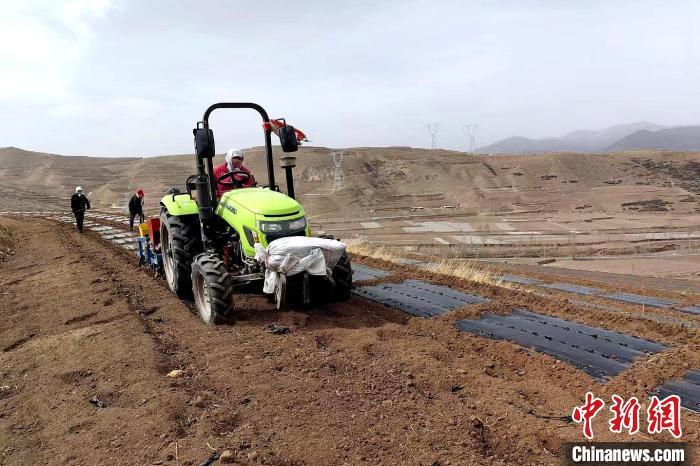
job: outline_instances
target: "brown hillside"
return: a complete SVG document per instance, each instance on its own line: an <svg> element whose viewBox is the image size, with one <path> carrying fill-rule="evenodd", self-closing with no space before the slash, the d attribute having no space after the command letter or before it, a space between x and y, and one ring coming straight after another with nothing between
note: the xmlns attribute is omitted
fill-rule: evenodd
<svg viewBox="0 0 700 466"><path fill-rule="evenodd" d="M612 213L624 210L631 204L659 199L677 213L695 211L697 204L692 194L700 193L697 177L686 176L700 165L700 153L636 152L597 155L579 154L551 154L535 156L475 156L451 151L402 148L346 148L343 164L346 188L333 191L335 171L329 148L306 147L299 150L295 172L296 192L311 216L318 218L363 218L401 215L418 209L426 213L451 205L460 213L497 213L513 211L575 212L584 205L587 211ZM180 155L138 158L69 157L31 152L13 148L0 149L0 191L5 209L65 208L75 185L82 185L90 196L95 207L123 209L130 192L138 188L145 188L149 207L156 208L156 200L171 186L182 187L185 177L194 172L194 155ZM246 162L262 185L267 179L262 148L247 150ZM276 179L284 190L283 175L279 172Z"/></svg>

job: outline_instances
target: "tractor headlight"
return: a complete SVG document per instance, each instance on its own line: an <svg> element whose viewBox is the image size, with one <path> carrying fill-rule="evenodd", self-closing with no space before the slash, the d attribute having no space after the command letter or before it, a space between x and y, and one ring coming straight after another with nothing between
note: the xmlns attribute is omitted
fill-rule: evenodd
<svg viewBox="0 0 700 466"><path fill-rule="evenodd" d="M291 230L295 230L302 229L306 227L306 221L304 217L302 217L302 218L291 221L288 223L290 231Z"/></svg>
<svg viewBox="0 0 700 466"><path fill-rule="evenodd" d="M259 229L265 233L278 232L283 231L283 225L282 223L274 222L259 222Z"/></svg>
<svg viewBox="0 0 700 466"><path fill-rule="evenodd" d="M264 233L276 233L288 231L292 231L304 229L306 226L306 221L305 216L301 218L292 220L275 222L259 221L258 224L259 229Z"/></svg>

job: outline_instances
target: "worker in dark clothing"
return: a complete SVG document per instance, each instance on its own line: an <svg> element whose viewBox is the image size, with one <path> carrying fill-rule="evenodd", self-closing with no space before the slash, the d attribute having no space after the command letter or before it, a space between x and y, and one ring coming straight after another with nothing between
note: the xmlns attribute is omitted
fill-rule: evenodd
<svg viewBox="0 0 700 466"><path fill-rule="evenodd" d="M128 205L129 211L129 221L130 229L133 229L134 219L138 214L139 220L139 224L143 223L144 221L143 204L144 206L144 191L140 189L131 198Z"/></svg>
<svg viewBox="0 0 700 466"><path fill-rule="evenodd" d="M75 216L76 220L76 225L79 232L83 233L83 223L84 219L85 211L91 208L88 198L84 194L82 189L79 185L75 190L75 194L72 195L71 200L71 208Z"/></svg>

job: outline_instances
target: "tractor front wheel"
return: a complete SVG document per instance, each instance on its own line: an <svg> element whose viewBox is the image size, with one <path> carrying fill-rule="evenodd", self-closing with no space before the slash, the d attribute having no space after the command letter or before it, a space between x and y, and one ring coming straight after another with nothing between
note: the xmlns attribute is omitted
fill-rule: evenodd
<svg viewBox="0 0 700 466"><path fill-rule="evenodd" d="M217 254L205 252L196 256L192 268L191 276L195 305L202 320L207 324L214 325L226 323L232 320L234 308L233 297L233 282L231 274L227 271L222 260Z"/></svg>

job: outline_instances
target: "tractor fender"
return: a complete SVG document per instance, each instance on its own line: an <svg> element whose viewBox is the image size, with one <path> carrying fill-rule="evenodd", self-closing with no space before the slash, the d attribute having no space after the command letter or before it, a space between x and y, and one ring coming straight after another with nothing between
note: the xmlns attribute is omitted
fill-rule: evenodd
<svg viewBox="0 0 700 466"><path fill-rule="evenodd" d="M195 200L191 198L189 194L185 193L183 194L176 194L174 195L170 194L163 197L160 202L161 206L165 207L170 215L175 216L198 214L198 206Z"/></svg>

